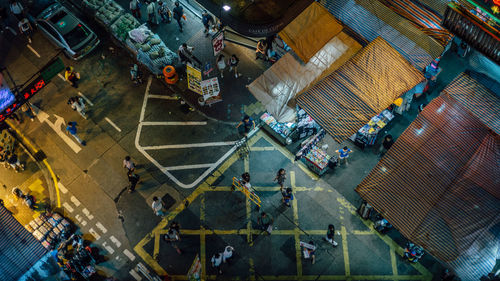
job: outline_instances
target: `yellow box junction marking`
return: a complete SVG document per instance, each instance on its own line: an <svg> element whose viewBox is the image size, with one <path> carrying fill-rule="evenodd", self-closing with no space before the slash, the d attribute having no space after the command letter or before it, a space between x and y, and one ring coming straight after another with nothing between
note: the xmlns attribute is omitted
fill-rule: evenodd
<svg viewBox="0 0 500 281"><path fill-rule="evenodd" d="M360 218L369 230L353 230L348 232L344 225L341 229L342 243L344 254L345 275L303 275L302 266L302 257L301 248L299 244L301 231L298 227L298 209L297 198L292 203L295 227L293 230L273 230L272 235L281 235L294 236L295 240L297 267L297 275L261 276L264 280L417 280L428 281L432 280L432 274L419 263L410 263L422 275L398 275L395 253L402 255L403 249L389 237L380 235L373 227L373 223ZM350 275L350 270L347 235L376 235L391 247L391 260L393 275ZM166 275L166 272L150 254L145 251L144 246L155 238L155 248L154 253L159 252L159 248L156 244L156 237L168 232L167 226L169 221L173 220L176 216L186 208L185 201L192 202L199 196L207 192L231 192L231 186L218 186L214 189L211 185L232 165L239 159L238 154L233 154L210 176L201 184L182 202L171 212L147 235L134 247L135 252L160 275ZM252 246L252 235L263 235L261 230L251 229L251 204L248 197L246 201L247 217L247 227L243 229L225 230L196 229L182 229L182 235L200 235L200 260L202 264L202 280L217 280L217 275L206 275L206 250L205 239L206 235L247 235L247 239ZM311 171L301 162L295 162L292 154L265 134L260 131L247 142L251 151L265 151L278 150L292 162L296 164L314 180L319 180L318 176ZM334 192L322 187L295 187L295 171L290 171L291 184L295 197L297 192ZM343 208L353 215L359 217L354 206L343 197L338 197L337 200ZM260 148L251 147L262 138L272 144L275 150L268 147ZM200 219L203 223L205 217L205 196L201 196ZM250 280L256 280L254 261L250 257L249 261L250 269ZM279 191L280 187L252 187L257 191ZM306 235L325 235L326 230L306 230ZM169 275L175 280L187 280L187 275ZM245 171L249 171L248 157L245 157ZM231 277L231 280L244 280L239 277Z"/></svg>

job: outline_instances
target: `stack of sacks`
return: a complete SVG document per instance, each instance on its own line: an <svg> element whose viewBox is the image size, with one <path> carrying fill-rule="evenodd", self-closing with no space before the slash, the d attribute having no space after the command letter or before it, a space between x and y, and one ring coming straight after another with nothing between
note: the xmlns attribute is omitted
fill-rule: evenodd
<svg viewBox="0 0 500 281"><path fill-rule="evenodd" d="M118 18L111 26L111 29L112 33L117 39L121 41L125 41L126 40L128 36L127 36L130 31L140 26L140 23L131 14L127 13Z"/></svg>
<svg viewBox="0 0 500 281"><path fill-rule="evenodd" d="M106 25L106 26L110 26L112 22L116 20L120 15L124 13L124 12L123 8L114 1L107 1L105 5L98 9L96 13L96 18Z"/></svg>
<svg viewBox="0 0 500 281"><path fill-rule="evenodd" d="M95 11L102 7L108 1L106 0L83 0L83 3L88 7Z"/></svg>

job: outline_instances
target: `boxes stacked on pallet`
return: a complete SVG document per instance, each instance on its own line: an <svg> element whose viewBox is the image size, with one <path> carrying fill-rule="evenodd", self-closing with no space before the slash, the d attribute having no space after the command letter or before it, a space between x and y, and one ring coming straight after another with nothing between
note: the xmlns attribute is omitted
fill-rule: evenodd
<svg viewBox="0 0 500 281"><path fill-rule="evenodd" d="M50 249L54 249L58 242L59 242L68 238L71 230L71 223L56 212L51 215L41 215L33 220L24 227L33 234L35 238L41 242L43 246L50 250Z"/></svg>

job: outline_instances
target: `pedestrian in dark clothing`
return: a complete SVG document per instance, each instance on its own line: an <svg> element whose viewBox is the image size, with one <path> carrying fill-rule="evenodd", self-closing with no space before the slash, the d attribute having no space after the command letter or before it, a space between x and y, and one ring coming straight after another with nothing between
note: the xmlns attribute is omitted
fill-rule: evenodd
<svg viewBox="0 0 500 281"><path fill-rule="evenodd" d="M135 174L131 171L129 170L127 173L128 178L130 185L129 189L128 190L129 193L134 192L136 186L139 181L140 176Z"/></svg>
<svg viewBox="0 0 500 281"><path fill-rule="evenodd" d="M218 274L222 274L221 266L223 259L221 253L217 253L211 258L211 262L212 266L216 269Z"/></svg>
<svg viewBox="0 0 500 281"><path fill-rule="evenodd" d="M9 6L10 10L18 20L18 21L22 20L25 16L24 15L24 9L20 2L15 0L11 0Z"/></svg>
<svg viewBox="0 0 500 281"><path fill-rule="evenodd" d="M180 227L181 227L179 223L175 221L172 221L170 225L169 229L172 229L176 231L179 237L178 241L182 240L180 238Z"/></svg>
<svg viewBox="0 0 500 281"><path fill-rule="evenodd" d="M86 144L86 142L80 139L77 134L77 127L76 129L77 123L75 122L68 122L68 126L66 127L66 131L72 135L82 146L85 146Z"/></svg>
<svg viewBox="0 0 500 281"><path fill-rule="evenodd" d="M330 224L328 227L327 233L325 238L323 239L326 241L330 243L335 247L339 244L335 241L334 242L335 229L333 224Z"/></svg>
<svg viewBox="0 0 500 281"><path fill-rule="evenodd" d="M123 166L125 169L126 167L128 171L134 172L135 170L135 166L134 162L131 161L131 157L130 156L126 156L123 161Z"/></svg>
<svg viewBox="0 0 500 281"><path fill-rule="evenodd" d="M27 102L21 106L21 111L25 113L25 115L29 117L31 121L34 121L34 118L35 116L33 112L29 102Z"/></svg>
<svg viewBox="0 0 500 281"><path fill-rule="evenodd" d="M12 120L16 121L16 122L18 125L22 123L21 120L17 114L18 113L11 113L7 118Z"/></svg>
<svg viewBox="0 0 500 281"><path fill-rule="evenodd" d="M264 212L262 212L260 217L259 217L258 221L263 231L266 231L269 235L270 233L271 235L273 227L272 229L273 218L269 215Z"/></svg>
<svg viewBox="0 0 500 281"><path fill-rule="evenodd" d="M139 0L131 0L129 6L130 9L133 16L138 19L141 19L141 13Z"/></svg>
<svg viewBox="0 0 500 281"><path fill-rule="evenodd" d="M202 62L196 57L195 57L193 53L194 47L190 46L189 46L185 43L184 43L179 47L178 51L179 59L181 63L189 63L193 65L194 66L200 67L202 66ZM196 64L193 63L196 62Z"/></svg>
<svg viewBox="0 0 500 281"><path fill-rule="evenodd" d="M229 70L230 72L234 69L235 78L237 78L241 76L242 75L238 73L237 68L237 67L239 63L239 59L234 53L229 60L230 69Z"/></svg>
<svg viewBox="0 0 500 281"><path fill-rule="evenodd" d="M6 155L7 159L7 163L14 169L16 173L20 171L19 170L23 171L24 169L24 165L20 163L20 161L16 153L12 152L7 152Z"/></svg>
<svg viewBox="0 0 500 281"><path fill-rule="evenodd" d="M386 135L380 147L379 152L379 156L381 157L390 149L394 142L392 136L392 135L388 134L390 135Z"/></svg>
<svg viewBox="0 0 500 281"><path fill-rule="evenodd" d="M284 183L286 179L286 170L282 168L277 172L277 174L274 180L275 181L277 181L280 186L280 191L283 192L284 188Z"/></svg>
<svg viewBox="0 0 500 281"><path fill-rule="evenodd" d="M212 16L205 10L204 10L202 14L202 22L205 28L204 32L206 37L210 36L209 35L209 30L211 26L212 25L214 24L214 20Z"/></svg>
<svg viewBox="0 0 500 281"><path fill-rule="evenodd" d="M242 124L243 126L243 130L239 133L241 133L246 137L249 132L253 129L255 129L255 121L252 119L247 115L245 115L243 119L236 127L237 128L239 128Z"/></svg>
<svg viewBox="0 0 500 281"><path fill-rule="evenodd" d="M164 236L164 240L172 245L172 247L176 250L179 255L183 253L182 252L179 248L177 244L180 239L179 235L175 229L169 229L168 233Z"/></svg>
<svg viewBox="0 0 500 281"><path fill-rule="evenodd" d="M177 22L178 23L180 32L183 32L183 26L181 20L183 18L185 18L184 11L183 13L183 8L177 0L175 3L175 6L173 10L173 17Z"/></svg>
<svg viewBox="0 0 500 281"><path fill-rule="evenodd" d="M290 201L293 200L293 195L292 188L289 187L282 191L282 197L283 195L282 201L287 207L291 207Z"/></svg>

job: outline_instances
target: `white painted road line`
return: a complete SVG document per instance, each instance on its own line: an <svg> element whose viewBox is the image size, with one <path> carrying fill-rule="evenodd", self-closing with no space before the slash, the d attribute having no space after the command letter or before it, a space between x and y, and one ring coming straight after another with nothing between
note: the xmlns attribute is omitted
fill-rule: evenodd
<svg viewBox="0 0 500 281"><path fill-rule="evenodd" d="M30 49L39 59L41 57L39 53L33 48L32 49L31 45L28 44L27 46L29 50Z"/></svg>
<svg viewBox="0 0 500 281"><path fill-rule="evenodd" d="M103 223L97 222L96 225L96 227L100 229L104 234L107 233L107 229L101 224Z"/></svg>
<svg viewBox="0 0 500 281"><path fill-rule="evenodd" d="M177 96L160 95L149 95L148 98L164 99L169 100L178 100L181 99Z"/></svg>
<svg viewBox="0 0 500 281"><path fill-rule="evenodd" d="M65 202L62 204L65 209L71 213L75 210L66 202Z"/></svg>
<svg viewBox="0 0 500 281"><path fill-rule="evenodd" d="M110 239L116 246L118 249L121 245L121 242L116 238L114 236L110 236Z"/></svg>
<svg viewBox="0 0 500 281"><path fill-rule="evenodd" d="M103 242L102 245L108 252L108 253L112 255L114 252L114 250L111 246L107 245L107 242Z"/></svg>
<svg viewBox="0 0 500 281"><path fill-rule="evenodd" d="M70 199L76 207L79 207L81 203L80 202L76 197L72 196L71 195Z"/></svg>
<svg viewBox="0 0 500 281"><path fill-rule="evenodd" d="M202 164L184 165L176 166L164 167L163 170L170 171L177 170L194 169L209 168L213 166L214 164L215 163L211 163L209 164Z"/></svg>
<svg viewBox="0 0 500 281"><path fill-rule="evenodd" d="M80 92L78 92L78 95L82 97L86 102L87 103L91 106L94 106L94 104L85 96Z"/></svg>
<svg viewBox="0 0 500 281"><path fill-rule="evenodd" d="M100 239L102 237L92 228L90 228L89 231L91 235L93 235L96 241Z"/></svg>
<svg viewBox="0 0 500 281"><path fill-rule="evenodd" d="M75 217L82 226L86 226L87 222L83 219L83 217L78 214L75 216Z"/></svg>
<svg viewBox="0 0 500 281"><path fill-rule="evenodd" d="M147 146L141 147L145 150L151 150L172 149L186 148L203 147L209 147L218 146L233 145L237 142L234 141L231 141L227 142L215 142L203 143L183 144L167 145L151 146Z"/></svg>
<svg viewBox="0 0 500 281"><path fill-rule="evenodd" d="M132 261L134 261L136 257L134 257L136 256L132 253L127 249L126 249L122 252Z"/></svg>
<svg viewBox="0 0 500 281"><path fill-rule="evenodd" d="M145 121L147 122L141 122L142 125L159 126L170 126L189 125L207 125L207 122L205 121L194 121L178 122L172 121L154 122L149 122Z"/></svg>
<svg viewBox="0 0 500 281"><path fill-rule="evenodd" d="M61 80L66 81L66 80L62 74L58 73L57 75Z"/></svg>
<svg viewBox="0 0 500 281"><path fill-rule="evenodd" d="M121 132L121 129L113 122L107 117L105 117L105 120L113 127L119 132Z"/></svg>
<svg viewBox="0 0 500 281"><path fill-rule="evenodd" d="M66 194L68 191L65 187L60 181L58 184L58 186L59 190L64 194Z"/></svg>
<svg viewBox="0 0 500 281"><path fill-rule="evenodd" d="M129 271L130 275L131 275L138 281L142 280L142 277L133 269Z"/></svg>
<svg viewBox="0 0 500 281"><path fill-rule="evenodd" d="M82 211L87 217L90 221L91 220L95 217L92 215L91 215L89 211L87 210L89 209L83 208Z"/></svg>

